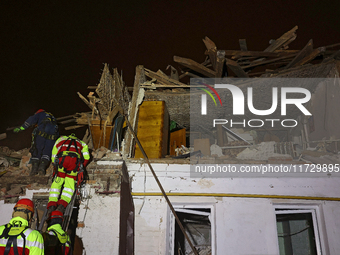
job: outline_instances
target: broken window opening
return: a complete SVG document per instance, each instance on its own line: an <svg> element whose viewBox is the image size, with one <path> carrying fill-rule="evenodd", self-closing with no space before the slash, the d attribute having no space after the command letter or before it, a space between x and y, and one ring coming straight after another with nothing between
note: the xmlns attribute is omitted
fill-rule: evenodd
<svg viewBox="0 0 340 255"><path fill-rule="evenodd" d="M199 207L180 207L174 208L188 236L196 249L200 255L204 254L214 254L213 244L214 242L214 223L212 215L213 208L205 207L197 208ZM190 247L174 217L171 212L170 219L170 248L168 254L175 255L189 255L194 254Z"/></svg>
<svg viewBox="0 0 340 255"><path fill-rule="evenodd" d="M319 229L316 214L316 210L312 208L311 209L299 208L275 208L277 233L278 239L279 254L282 255L305 254L316 255L322 255Z"/></svg>

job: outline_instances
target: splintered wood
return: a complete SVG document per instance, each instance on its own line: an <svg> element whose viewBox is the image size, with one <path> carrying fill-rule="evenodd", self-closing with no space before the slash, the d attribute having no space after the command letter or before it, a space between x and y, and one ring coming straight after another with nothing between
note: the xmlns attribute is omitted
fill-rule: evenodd
<svg viewBox="0 0 340 255"><path fill-rule="evenodd" d="M276 39L271 39L270 44L262 51L255 51L248 48L246 39L239 39L240 50L231 50L221 49L208 37L203 38L203 42L206 48L205 54L206 58L204 62L200 63L195 60L178 56L174 56L173 60L179 65L178 70L171 66L171 73L177 72L179 75L175 78L170 74L166 76L162 75L157 76L160 72L156 73L146 69L146 76L151 79L142 84L142 88L153 89L175 88L180 86L184 88L188 83L188 78L211 78L238 77L242 78L255 77L273 77L285 73L296 70L310 64L316 65L340 58L339 44L336 44L323 47L314 48L313 39L309 40L304 48L300 50L290 50L289 46L297 37L296 32L299 26L296 26ZM185 87L190 88L190 84Z"/></svg>

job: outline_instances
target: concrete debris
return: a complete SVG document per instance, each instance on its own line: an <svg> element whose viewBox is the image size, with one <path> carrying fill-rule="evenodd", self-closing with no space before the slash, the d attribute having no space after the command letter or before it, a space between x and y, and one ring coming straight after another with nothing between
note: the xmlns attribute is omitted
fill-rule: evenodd
<svg viewBox="0 0 340 255"><path fill-rule="evenodd" d="M237 159L246 160L267 160L270 158L277 157L281 158L284 157L291 158L291 156L287 154L279 154L274 152L274 147L275 143L276 142L273 141L269 142L263 142L258 145L248 148L247 148L237 155Z"/></svg>
<svg viewBox="0 0 340 255"><path fill-rule="evenodd" d="M92 152L92 155L94 160L98 160L104 157L108 151L109 153L110 151L108 149L103 146L100 147L100 148Z"/></svg>
<svg viewBox="0 0 340 255"><path fill-rule="evenodd" d="M211 156L217 155L215 156L220 157L222 157L223 156L222 149L221 147L215 144L214 144L210 146Z"/></svg>
<svg viewBox="0 0 340 255"><path fill-rule="evenodd" d="M9 165L8 159L7 161L5 158L4 158L0 157L0 166L4 166L6 169Z"/></svg>
<svg viewBox="0 0 340 255"><path fill-rule="evenodd" d="M112 159L122 159L122 157L121 153L117 152L113 152L109 150L108 150L106 154L105 158Z"/></svg>

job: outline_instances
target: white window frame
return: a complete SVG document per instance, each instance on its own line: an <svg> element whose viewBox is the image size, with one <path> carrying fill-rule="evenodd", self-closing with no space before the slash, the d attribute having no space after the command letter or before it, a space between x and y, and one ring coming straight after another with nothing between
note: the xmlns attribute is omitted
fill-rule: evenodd
<svg viewBox="0 0 340 255"><path fill-rule="evenodd" d="M324 223L322 219L323 214L322 213L319 205L297 204L274 204L275 217L277 214L288 214L307 213L311 213L313 222L313 227L315 239L316 243L317 255L323 255L327 254L326 252L327 248L325 240L325 236L326 236L324 227ZM276 243L277 245L277 254L279 254L279 244L278 239ZM276 217L275 218L275 226L276 236L278 236L276 225Z"/></svg>
<svg viewBox="0 0 340 255"><path fill-rule="evenodd" d="M200 215L208 216L209 219L211 224L211 247L212 255L216 255L216 230L215 211L215 207L214 205L209 203L199 204L179 203L175 203L177 204L173 204L173 206L176 212L183 212L195 214ZM174 253L175 237L174 239L175 225L176 220L175 218L169 207L168 208L168 218L167 237L166 254L169 255L175 255ZM191 210L193 209L210 209L210 213L203 212Z"/></svg>

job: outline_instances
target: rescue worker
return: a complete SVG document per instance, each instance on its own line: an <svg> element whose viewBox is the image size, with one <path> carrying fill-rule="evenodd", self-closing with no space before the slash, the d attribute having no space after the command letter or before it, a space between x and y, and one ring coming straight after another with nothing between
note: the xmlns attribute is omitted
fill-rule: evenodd
<svg viewBox="0 0 340 255"><path fill-rule="evenodd" d="M72 249L69 236L68 236L62 228L63 216L62 212L56 210L51 213L51 215L47 230L43 235L44 242L45 246L45 253L48 254L52 254L54 255L59 254L64 255L68 255L72 254Z"/></svg>
<svg viewBox="0 0 340 255"><path fill-rule="evenodd" d="M34 205L31 199L20 199L16 204L13 211L12 218L9 223L0 227L0 254L3 255L13 254L16 255L28 254L33 255L44 255L44 243L42 235L36 230L29 228L34 214Z"/></svg>
<svg viewBox="0 0 340 255"><path fill-rule="evenodd" d="M83 170L89 161L90 156L87 144L80 140L73 133L69 136L61 136L55 143L52 150L52 162L54 165L57 172L51 187L49 195L49 201L47 207L49 215L52 211L57 210L64 212L67 206L70 202L73 194L75 191L75 184L80 185L83 179ZM62 188L62 193L60 193Z"/></svg>
<svg viewBox="0 0 340 255"><path fill-rule="evenodd" d="M12 130L16 133L24 130L33 125L37 125L32 134L32 144L30 149L32 169L30 173L31 176L36 174L41 175L45 175L46 169L50 163L52 147L59 136L58 129L57 121L52 114L40 109L33 115L28 118L21 127Z"/></svg>

